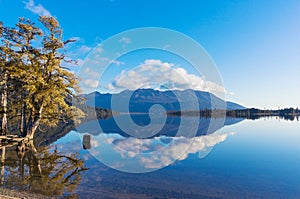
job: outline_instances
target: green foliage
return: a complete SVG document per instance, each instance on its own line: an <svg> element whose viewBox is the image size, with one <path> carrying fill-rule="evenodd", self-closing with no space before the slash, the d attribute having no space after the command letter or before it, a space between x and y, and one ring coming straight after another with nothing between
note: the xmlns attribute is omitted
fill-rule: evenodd
<svg viewBox="0 0 300 199"><path fill-rule="evenodd" d="M8 112L10 117L18 117L19 128L21 135L32 137L40 124L55 126L60 122L70 120L71 117L74 121L84 115L82 111L66 102L66 98L74 98L79 91L78 81L75 75L71 71L61 66L62 62L66 59L63 53L66 42L62 42L62 30L55 18L51 17L40 17L39 20L43 26L41 29L28 19L20 18L15 28L5 27L0 22L0 91L3 97L6 92L7 105L4 104L2 99L1 113Z"/></svg>

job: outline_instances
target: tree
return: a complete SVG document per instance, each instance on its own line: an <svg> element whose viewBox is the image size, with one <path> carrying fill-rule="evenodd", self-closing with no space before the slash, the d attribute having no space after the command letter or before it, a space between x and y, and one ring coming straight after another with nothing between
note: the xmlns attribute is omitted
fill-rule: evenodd
<svg viewBox="0 0 300 199"><path fill-rule="evenodd" d="M3 25L0 21L0 80L1 102L1 115L2 113L1 123L0 127L2 135L6 135L7 131L7 116L9 105L10 105L8 99L8 93L10 92L12 84L10 80L11 80L10 77L15 75L16 69L15 71L16 64L20 58L20 54L17 53L13 50L17 48L16 44L17 36L18 35L15 29L14 29L7 27L3 27Z"/></svg>
<svg viewBox="0 0 300 199"><path fill-rule="evenodd" d="M5 50L6 48L4 47L8 47L8 43L4 41L3 42L4 46L1 46L0 51L0 61L1 79L0 85L1 87L1 110L2 114L1 127L0 125L1 131L1 135L5 135L6 134L7 126L7 70L6 63L8 62ZM3 35L2 37L3 31L3 27L1 22L0 25L0 37L2 41Z"/></svg>
<svg viewBox="0 0 300 199"><path fill-rule="evenodd" d="M1 83L1 90L2 96L8 93L5 86L9 81L11 91L6 97L7 101L12 105L10 112L12 116L17 116L19 125L19 130L22 136L33 139L35 133L40 124L55 126L61 121L66 122L72 118L74 120L83 116L83 112L79 109L69 104L67 100L75 97L79 90L77 77L67 68L62 66L62 62L67 60L64 54L64 49L65 45L73 40L62 41L62 30L55 18L42 16L39 19L42 25L43 29L38 27L28 19L20 18L15 28L10 28L1 26L2 43L1 44ZM2 119L7 111L5 108L5 100L2 100ZM2 126L6 123L2 122Z"/></svg>

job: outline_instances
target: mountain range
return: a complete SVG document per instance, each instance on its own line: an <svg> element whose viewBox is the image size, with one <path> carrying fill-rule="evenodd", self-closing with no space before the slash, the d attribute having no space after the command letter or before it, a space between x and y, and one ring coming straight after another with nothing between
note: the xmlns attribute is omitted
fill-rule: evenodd
<svg viewBox="0 0 300 199"><path fill-rule="evenodd" d="M246 109L243 106L236 103L225 101L210 93L202 91L190 90L185 90L181 91L177 90L173 91L160 91L152 89L140 89L133 91L125 90L119 93L114 94L94 92L89 94L83 95L87 100L86 104L92 106L103 108L111 109L112 111L121 112L125 110L121 108L129 105L129 112L149 112L149 110L153 105L158 104L164 107L166 111L174 111L183 110L185 105L189 107L192 107L188 105L196 98L199 106L199 110L212 109L224 109L226 106L227 110ZM117 104L112 107L112 103L111 102L112 98L117 99ZM129 104L125 101L129 98Z"/></svg>

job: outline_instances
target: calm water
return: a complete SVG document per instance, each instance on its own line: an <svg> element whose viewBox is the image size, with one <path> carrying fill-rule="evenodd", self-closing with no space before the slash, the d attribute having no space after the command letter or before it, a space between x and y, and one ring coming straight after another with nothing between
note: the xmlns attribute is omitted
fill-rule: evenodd
<svg viewBox="0 0 300 199"><path fill-rule="evenodd" d="M272 119L247 120L235 119L226 119L224 128L218 120L214 120L213 127L208 128L209 121L205 119L200 120L200 127L194 138L187 136L174 137L174 133L178 128L179 122L178 118L167 118L168 128L163 128L158 136L147 139L137 139L129 136L115 127L112 119L99 121L104 132L97 132L91 128L91 123L79 128L78 132L72 131L51 145L50 151L57 151L62 154L77 154L89 170L81 172L77 179L81 179L79 185L74 186L73 190L82 198L300 198L300 121L287 121ZM91 149L86 151L82 147L82 137L84 132L92 134ZM159 150L172 144L170 150L160 152L159 155L148 157L147 153ZM15 168L5 167L6 179L3 184L9 185L7 178L13 170L19 171ZM136 116L137 123L145 120L144 116ZM127 170L146 173L127 173L118 170ZM143 156L133 155L141 152ZM68 190L64 190L66 195L70 194ZM114 166L114 170L106 165ZM185 143L190 144L188 148Z"/></svg>
<svg viewBox="0 0 300 199"><path fill-rule="evenodd" d="M226 121L228 125L214 132L210 132L205 135L197 135L197 145L186 151L186 155L165 168L149 173L134 174L121 172L110 168L99 162L96 158L110 159L109 164L114 163L115 168L126 169L124 161L129 162L125 155L123 160L109 151L114 149L102 143L103 147L99 148L95 141L94 145L103 155L96 154L90 150L93 155L87 150L81 150L81 140L76 132L71 132L55 143L60 150L73 151L79 151L86 165L90 169L82 174L82 180L76 191L83 198L195 198L300 198L300 121L279 121L274 118L269 120L262 119L253 121L244 121L234 120ZM114 133L104 135L115 140L119 139L125 142L130 139ZM150 166L135 160L128 165L139 164L137 168ZM100 141L102 135L96 135L92 139ZM155 164L151 168L159 165Z"/></svg>

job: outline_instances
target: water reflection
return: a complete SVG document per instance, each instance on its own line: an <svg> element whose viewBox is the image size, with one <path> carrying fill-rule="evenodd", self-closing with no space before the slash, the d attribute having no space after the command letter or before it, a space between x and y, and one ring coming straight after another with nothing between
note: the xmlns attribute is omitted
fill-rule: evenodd
<svg viewBox="0 0 300 199"><path fill-rule="evenodd" d="M87 125L90 129L79 131L71 131L65 136L49 146L36 149L29 145L29 150L24 153L17 154L14 147L1 148L1 179L2 187L29 191L55 197L61 195L72 195L74 191L82 198L135 198L241 198L294 198L298 198L299 194L300 176L298 155L300 150L297 140L300 139L298 122L279 122L275 120L249 120L231 127L227 126L221 131L222 126L219 122L215 122L211 129L206 127L210 120L201 119L199 130L193 139L187 132L186 136L176 136L173 129L177 129L179 118L167 118L169 130L161 131L158 135L143 139L132 137L121 132L111 132L116 126L103 126L105 124L113 124L110 120L93 121L97 124L100 123L105 131L98 131ZM120 170L132 169L136 172L145 170L152 171L163 166L170 165L164 169L154 172L139 175L119 172L104 165L101 162ZM240 118L226 118L225 125L235 124L243 120ZM84 163L91 169L82 173L85 168ZM144 122L136 116L136 122ZM82 146L82 142L87 145L85 151ZM210 155L211 149L218 144ZM238 132L232 137L232 131ZM178 161L172 162L176 157Z"/></svg>
<svg viewBox="0 0 300 199"><path fill-rule="evenodd" d="M236 118L232 117L222 118L215 118L193 117L182 117L170 116L172 117L167 117L166 121L157 119L157 123L152 124L153 130L157 129L155 125L162 125L158 123L160 122L164 123L162 129L155 134L149 133L151 138L161 136L177 137L176 136L192 137L204 135L211 134L222 128L223 126L230 125L243 121L246 118ZM109 134L113 133L118 134L124 137L131 137L125 130L120 128L115 122L114 118L110 118L105 120L93 120L76 127L76 131L80 133L87 133L91 135L96 136L102 133ZM137 125L144 126L149 124L150 120L149 115L145 114L133 114L131 116ZM134 133L139 134L139 133L143 134L144 129L137 129L131 128L131 131L137 131ZM178 135L178 131L180 128L187 129L182 134ZM196 133L192 133L192 129L196 129ZM123 115L119 115L118 117L122 119ZM184 123L182 122L182 118L186 119ZM151 131L151 127L146 130ZM194 121L196 120L200 120L196 123Z"/></svg>
<svg viewBox="0 0 300 199"><path fill-rule="evenodd" d="M132 137L124 137L117 134L101 134L97 136L93 136L91 143L92 145L90 152L93 156L108 165L118 170L130 172L144 172L151 171L154 169L158 169L169 165L178 160L185 160L189 155L198 153L199 158L204 158L215 145L225 141L227 137L234 133L217 133L200 136L194 138L180 137L170 137L162 136L149 139L140 139ZM110 156L110 158L106 158Z"/></svg>
<svg viewBox="0 0 300 199"><path fill-rule="evenodd" d="M225 127L222 131L218 130L219 126L215 125L216 132L209 131L205 134L198 132L193 145L186 151L179 150L180 145L185 148L184 144L190 142L190 137L168 135L167 130L159 135L145 139L140 139L108 131L116 127L105 126L106 131L96 132L80 131L81 141L78 137L78 133L73 131L55 143L57 147L69 151L79 151L87 164L91 169L83 174L83 179L77 190L81 198L99 198L99 194L103 198L242 198L299 198L299 160L298 156L300 149L296 141L300 139L299 130L299 122L277 122L274 117L272 120L249 120L237 125ZM180 161L176 161L168 167L157 171L138 175L116 171L100 163L95 157L112 164L114 168L126 169L126 166L141 168L147 167L151 170L171 161L173 156L181 152L185 154ZM174 147L170 147L155 158L149 160L149 156L143 159L135 153L148 154L151 150L160 151L163 146L177 143ZM83 150L80 144L85 134L90 135L90 150ZM238 123L241 119L227 118L225 124L229 125ZM179 125L175 123L168 123L170 127ZM215 145L214 152L206 156ZM237 132L233 137L231 133L224 133L223 132ZM202 126L207 122L201 122ZM201 129L206 129L204 125Z"/></svg>
<svg viewBox="0 0 300 199"><path fill-rule="evenodd" d="M73 153L62 153L57 151L54 146L42 147L36 149L32 141L26 144L27 151L16 153L16 146L9 147L5 146L1 147L1 184L3 188L7 188L36 193L48 196L61 196L64 194L72 195L81 180L81 173L87 169L84 165L84 161L80 159L79 154Z"/></svg>
<svg viewBox="0 0 300 199"><path fill-rule="evenodd" d="M198 153L199 158L204 158L211 150L216 145L224 141L229 136L233 133L222 133L218 131L225 125L235 124L243 120L242 118L226 118L224 123L224 118L196 118L200 122L194 123L195 118L188 117L184 123L181 123L182 117L167 117L166 122L158 133L147 138L140 139L129 135L115 124L113 118L107 120L93 121L84 124L77 128L82 140L83 148L88 149L93 156L101 162L112 168L123 171L137 173L153 171L167 166L178 160L183 160L187 158L189 154L194 154ZM147 121L147 115L132 115L137 124L142 125ZM132 129L137 134L145 132L140 132L136 129ZM177 134L180 128L183 133ZM192 129L197 129L195 135ZM156 125L157 123L152 124Z"/></svg>

